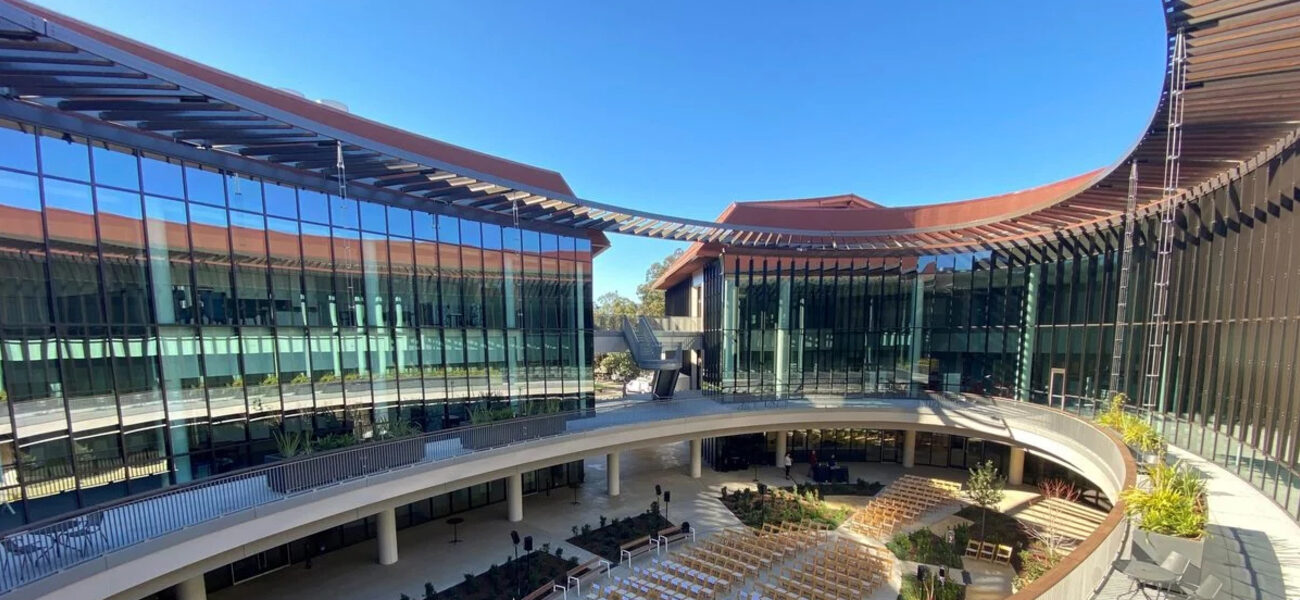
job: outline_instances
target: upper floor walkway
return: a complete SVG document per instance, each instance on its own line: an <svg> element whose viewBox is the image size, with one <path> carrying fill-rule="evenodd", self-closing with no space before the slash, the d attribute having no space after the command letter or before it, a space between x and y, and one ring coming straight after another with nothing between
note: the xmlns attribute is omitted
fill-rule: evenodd
<svg viewBox="0 0 1300 600"><path fill-rule="evenodd" d="M617 402L591 409L442 431L405 439L373 443L238 472L127 499L19 530L5 537L0 589L11 598L100 597L138 598L212 568L327 527L441 493L588 456L690 439L805 427L869 427L930 431L980 437L1025 448L1069 467L1095 483L1111 499L1136 476L1132 459L1116 438L1075 415L1037 405L987 398L819 396L773 400L736 396L692 397L669 402ZM1078 597L1055 593L1086 593L1100 580L1122 541L1119 513L1113 510L1097 533L1085 543L1084 556L1036 584L1045 597ZM1095 553L1102 561L1088 561Z"/></svg>

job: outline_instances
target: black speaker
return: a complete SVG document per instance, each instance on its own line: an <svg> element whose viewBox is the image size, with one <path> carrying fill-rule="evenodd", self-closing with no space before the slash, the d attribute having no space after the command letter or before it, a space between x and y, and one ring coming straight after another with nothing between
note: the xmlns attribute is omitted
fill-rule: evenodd
<svg viewBox="0 0 1300 600"><path fill-rule="evenodd" d="M520 542L520 536L516 530L512 530L510 533L513 544L517 546Z"/></svg>
<svg viewBox="0 0 1300 600"><path fill-rule="evenodd" d="M526 536L524 539L524 550L527 552L531 552L533 549L533 540L532 536Z"/></svg>
<svg viewBox="0 0 1300 600"><path fill-rule="evenodd" d="M691 527L689 521L683 521L680 526L681 533L690 533Z"/></svg>
<svg viewBox="0 0 1300 600"><path fill-rule="evenodd" d="M655 487L655 491L657 497L662 495L662 490L660 485L656 483Z"/></svg>
<svg viewBox="0 0 1300 600"><path fill-rule="evenodd" d="M664 501L665 503L670 502L671 492L666 490L663 494Z"/></svg>

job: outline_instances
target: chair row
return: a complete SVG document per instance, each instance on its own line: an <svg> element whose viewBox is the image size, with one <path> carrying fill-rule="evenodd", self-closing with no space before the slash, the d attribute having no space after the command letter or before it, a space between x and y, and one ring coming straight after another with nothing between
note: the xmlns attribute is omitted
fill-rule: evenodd
<svg viewBox="0 0 1300 600"><path fill-rule="evenodd" d="M998 564L1007 564L1009 565L1014 551L1011 546L996 544L974 540L969 540L967 546L964 557L991 562Z"/></svg>

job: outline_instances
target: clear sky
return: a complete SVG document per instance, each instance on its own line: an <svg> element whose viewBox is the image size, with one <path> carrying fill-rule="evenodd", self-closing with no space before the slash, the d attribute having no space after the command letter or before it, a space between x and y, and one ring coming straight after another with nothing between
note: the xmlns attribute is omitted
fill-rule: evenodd
<svg viewBox="0 0 1300 600"><path fill-rule="evenodd" d="M731 201L809 197L852 192L886 205L930 203L996 194L1035 186L1115 162L1146 127L1161 88L1164 56L1163 13L1158 0L850 2L611 2L552 0L546 2L281 0L157 1L41 0L58 11L253 80L347 103L354 113L456 144L562 172L579 197L681 216L714 219ZM674 250L673 243L612 235L613 247L595 261L596 295L614 289L631 297L648 264Z"/></svg>

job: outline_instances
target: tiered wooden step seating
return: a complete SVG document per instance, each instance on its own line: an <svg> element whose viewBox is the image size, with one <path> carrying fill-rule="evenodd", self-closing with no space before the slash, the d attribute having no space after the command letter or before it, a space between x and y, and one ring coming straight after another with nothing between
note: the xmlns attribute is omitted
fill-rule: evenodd
<svg viewBox="0 0 1300 600"><path fill-rule="evenodd" d="M931 510L954 501L960 491L960 483L911 475L904 475L888 486L862 508L852 515L846 523L846 527L851 531L886 541L902 527L914 521Z"/></svg>

